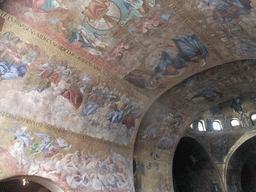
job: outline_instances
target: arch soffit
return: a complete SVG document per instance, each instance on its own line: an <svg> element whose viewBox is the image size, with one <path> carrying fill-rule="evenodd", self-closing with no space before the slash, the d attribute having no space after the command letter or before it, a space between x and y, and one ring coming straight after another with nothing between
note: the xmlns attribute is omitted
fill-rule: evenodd
<svg viewBox="0 0 256 192"><path fill-rule="evenodd" d="M242 61L240 60L235 60L237 61L227 62L229 63L224 63L205 69L197 73L193 74L190 75L185 78L180 79L180 81L177 81L177 83L173 85L169 85L169 87L165 89L166 90L153 99L147 107L146 107L144 112L143 115L142 115L138 125L138 129L136 135L134 139L134 141L136 141L138 137L138 135L142 130L141 126L141 122L143 121L146 116L147 112L149 112L154 104L158 102L161 105L167 108L170 106L169 103L167 106L166 104L170 100L166 99L171 91L177 86L181 85L184 81L184 80L188 79L194 75L199 75L203 73L203 72L210 71L228 64L236 65L236 67L238 67L242 65ZM173 148L175 149L176 148L178 143L182 137L183 134L189 124L187 121L185 125L184 123L181 128L181 135L175 143ZM232 94L230 97L223 98L222 100L218 102L214 101L214 105L216 105L220 103L225 102L233 98L234 98ZM236 96L241 96L249 93L241 93L241 92ZM191 118L185 114L181 114L187 118ZM192 118L190 120L192 121L196 119ZM210 108L209 106L208 109L204 109L207 110L211 109ZM171 111L172 109L169 107L169 108ZM180 112L179 110L178 113Z"/></svg>
<svg viewBox="0 0 256 192"><path fill-rule="evenodd" d="M228 169L228 166L230 161L232 157L239 147L243 145L244 143L253 138L256 137L256 130L253 130L249 132L244 134L241 138L239 138L237 142L233 145L224 159L225 164L223 164L224 166L224 173L225 177L223 177L224 181L225 184L226 182L226 177Z"/></svg>
<svg viewBox="0 0 256 192"><path fill-rule="evenodd" d="M4 182L7 181L27 179L27 180L35 182L43 186L51 191L56 192L64 192L64 190L60 188L57 184L52 181L48 179L36 176L20 175L19 176L15 176L9 177L6 178L1 180L0 182Z"/></svg>

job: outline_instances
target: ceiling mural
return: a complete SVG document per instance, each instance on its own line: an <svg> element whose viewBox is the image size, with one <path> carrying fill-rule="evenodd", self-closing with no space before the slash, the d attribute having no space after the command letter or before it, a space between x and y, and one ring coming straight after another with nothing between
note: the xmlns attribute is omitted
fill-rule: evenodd
<svg viewBox="0 0 256 192"><path fill-rule="evenodd" d="M209 107L209 105L214 105L224 100L229 99L226 97L236 97L244 91L250 92L253 89L254 83L245 83L246 81L253 82L255 78L248 66L248 62L233 62L217 67L213 68L192 76L172 88L172 90L168 91L168 97L162 96L160 100L163 103L169 103L169 106L174 110L178 112L181 111L187 116L192 115L188 109L192 108L196 106L200 106L200 110ZM243 91L239 86L243 83ZM251 70L253 65L251 64ZM183 110L185 107L187 110Z"/></svg>
<svg viewBox="0 0 256 192"><path fill-rule="evenodd" d="M131 164L126 157L110 149L106 154L99 154L90 149L86 144L82 144L85 148L78 150L76 140L63 139L61 134L57 134L45 133L45 129L41 129L42 132L37 132L34 125L0 116L0 133L6 136L0 139L0 161L1 178L8 176L12 176L17 174L24 175L38 176L49 179L54 182L58 183L63 190L68 191L109 191L113 190L118 192L125 191L134 191L132 179Z"/></svg>
<svg viewBox="0 0 256 192"><path fill-rule="evenodd" d="M141 88L145 88L149 90L154 90L158 88L162 88L166 86L163 82L163 77L173 77L181 75L187 67L187 62L194 63L198 63L202 65L202 66L206 64L205 61L209 58L209 53L207 49L203 43L199 39L195 34L191 34L193 35L188 35L180 37L176 37L172 39L178 49L177 53L173 52L171 53L170 49L166 49L166 51L163 49L151 54L145 61L147 64L146 70L136 69L127 74L124 79L125 79L136 86ZM161 52L160 57L158 57L159 52ZM175 56L169 56L173 54Z"/></svg>
<svg viewBox="0 0 256 192"><path fill-rule="evenodd" d="M117 88L113 86L111 81L105 79L98 74L95 76L87 70L83 71L75 66L75 63L69 61L59 56L58 52L52 52L39 45L35 40L36 44L27 41L20 38L17 32L9 31L4 28L0 38L1 45L0 66L0 74L1 96L0 103L2 111L28 118L32 118L40 122L45 122L69 130L94 137L101 138L121 144L129 144L132 136L135 132L136 123L145 105L141 100L130 96L121 92Z"/></svg>
<svg viewBox="0 0 256 192"><path fill-rule="evenodd" d="M20 20L42 31L47 31L52 34L53 32L58 36L54 36L61 41L68 42L83 51L95 55L89 58L99 57L118 70L118 75L137 87L149 90L155 90L158 88L165 88L168 84L173 83L172 78L183 74L187 67L198 70L200 70L197 65L195 68L193 63L198 63L200 67L205 65L208 67L217 63L208 63L207 60L211 54L222 60L225 60L224 56L230 54L229 47L235 49L232 53L235 57L244 56L249 56L254 57L256 42L254 33L255 29L255 16L254 5L251 1L237 0L228 1L202 0L197 0L188 2L182 1L177 2L154 0L138 0L134 1L128 0L88 0L84 1L76 0L71 2L65 0L60 2L55 0L46 1L42 0L33 2L28 1L12 0L5 3L4 10L18 18ZM203 43L209 40L208 35L212 36L212 41L207 42L208 46ZM191 10L198 18L195 20L190 14ZM209 43L213 53L209 54L208 47ZM221 37L216 43L214 40L215 36ZM214 29L216 34L210 34ZM215 44L211 45L213 41Z"/></svg>
<svg viewBox="0 0 256 192"><path fill-rule="evenodd" d="M168 3L164 1L146 0L136 0L135 2L128 0L116 1L118 0L99 0L77 1L70 2L66 1L59 2L55 1L38 1L33 3L25 1L15 1L8 2L4 10L21 20L39 29L52 30L67 40L75 46L93 55L101 58L117 68L119 72L118 75L137 87L149 90L153 90L166 87L171 78L178 76L184 73L188 64L193 68L193 62L203 66L210 55L206 47L192 30L188 28L172 10L168 8Z"/></svg>
<svg viewBox="0 0 256 192"><path fill-rule="evenodd" d="M0 0L0 133L5 136L0 138L0 179L19 174L46 177L57 183L66 191L134 191L132 163L137 153L141 167L141 171L145 169L149 177L144 174L140 181L144 189L163 191L172 189L172 162L175 148L185 129L206 110L216 111L221 110L219 104L247 95L254 95L256 82L256 34L256 3L250 0L74 0ZM219 145L219 141L212 141L212 145Z"/></svg>
<svg viewBox="0 0 256 192"><path fill-rule="evenodd" d="M158 149L165 150L171 149L174 145L175 142L178 137L177 137L179 130L179 128L182 124L182 117L179 115L172 113L165 113L164 111L160 111L154 115L155 116L151 118L151 120L143 131L139 133L138 138L140 140L148 143L158 148Z"/></svg>
<svg viewBox="0 0 256 192"><path fill-rule="evenodd" d="M138 133L137 142L144 143L159 149L164 150L172 149L176 142L179 134L185 128L194 121L189 119L195 119L206 110L208 110L219 104L230 100L230 99L245 95L251 94L255 88L255 60L248 60L244 62L234 62L213 68L197 74L190 77L173 87L160 97L155 104L153 104L147 112L142 122Z"/></svg>
<svg viewBox="0 0 256 192"><path fill-rule="evenodd" d="M236 54L240 56L246 55L251 56L255 56L256 45L255 26L256 25L255 20L255 4L250 0L233 0L229 1L223 0L198 0L196 1L192 1L190 5L192 8L201 10L205 17L205 18L210 25L217 25L225 36L220 40L224 42L228 41L234 44L236 50Z"/></svg>
<svg viewBox="0 0 256 192"><path fill-rule="evenodd" d="M256 46L254 34L255 18L253 3L249 1L238 0L230 1L215 1L197 0L188 2L182 1L177 2L154 0L138 0L134 1L126 0L113 0L61 1L52 0L31 2L27 1L12 0L5 3L4 10L33 27L49 34L54 38L78 51L82 52L84 57L91 58L88 60L97 60L96 64L100 64L100 59L105 62L105 69L116 74L136 87L142 92L152 91L160 89L164 90L176 81L181 81L177 76L192 74L203 69L213 66L233 55L233 57L253 57ZM198 19L192 19L191 10ZM213 59L208 60L209 56ZM211 35L211 41L208 40Z"/></svg>

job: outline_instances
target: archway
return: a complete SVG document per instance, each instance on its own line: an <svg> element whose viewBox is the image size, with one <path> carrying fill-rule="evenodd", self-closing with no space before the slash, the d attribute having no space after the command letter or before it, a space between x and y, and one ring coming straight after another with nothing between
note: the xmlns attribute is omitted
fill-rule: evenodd
<svg viewBox="0 0 256 192"><path fill-rule="evenodd" d="M183 137L180 141L176 149L173 162L173 180L175 192L186 192L195 191L199 192L208 191L216 191L220 192L221 190L219 185L220 181L218 176L219 174L212 161L207 153L204 149L199 142L192 138L187 137Z"/></svg>
<svg viewBox="0 0 256 192"><path fill-rule="evenodd" d="M255 187L256 181L256 161L255 163L256 157L256 137L252 137L239 146L233 154L228 162L227 173L226 177L228 190L229 192L248 191L252 192L256 191Z"/></svg>
<svg viewBox="0 0 256 192"><path fill-rule="evenodd" d="M35 176L14 176L0 181L0 189L1 191L10 192L25 192L29 191L42 192L64 192L58 185L47 179Z"/></svg>

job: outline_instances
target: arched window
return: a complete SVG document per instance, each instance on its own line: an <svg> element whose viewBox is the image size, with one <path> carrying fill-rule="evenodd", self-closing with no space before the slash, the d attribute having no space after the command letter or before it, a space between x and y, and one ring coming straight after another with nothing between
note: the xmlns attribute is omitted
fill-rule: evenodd
<svg viewBox="0 0 256 192"><path fill-rule="evenodd" d="M251 115L251 119L254 125L256 125L256 114L255 113Z"/></svg>
<svg viewBox="0 0 256 192"><path fill-rule="evenodd" d="M221 124L219 120L215 120L215 122L214 120L212 124L213 130L218 131L222 130L222 128Z"/></svg>
<svg viewBox="0 0 256 192"><path fill-rule="evenodd" d="M231 125L234 129L238 129L241 128L241 124L239 120L237 119L232 119L230 123L231 123Z"/></svg>
<svg viewBox="0 0 256 192"><path fill-rule="evenodd" d="M198 120L198 125L197 126L199 131L206 131L205 124L204 126L204 121L200 120L199 122Z"/></svg>
<svg viewBox="0 0 256 192"><path fill-rule="evenodd" d="M233 119L231 120L231 124L234 128L234 126L239 126L240 125L240 121L237 119Z"/></svg>

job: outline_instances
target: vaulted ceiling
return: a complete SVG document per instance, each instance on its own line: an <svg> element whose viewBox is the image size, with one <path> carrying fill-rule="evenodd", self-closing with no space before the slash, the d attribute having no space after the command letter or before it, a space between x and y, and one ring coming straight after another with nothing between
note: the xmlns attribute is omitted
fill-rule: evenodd
<svg viewBox="0 0 256 192"><path fill-rule="evenodd" d="M0 49L1 65L16 63L18 66L24 65L24 69L16 67L18 71L17 77L2 75L0 95L0 101L1 111L23 118L29 118L37 127L41 122L60 130L77 133L86 137L99 139L116 147L123 146L133 151L135 141L153 148L164 149L169 149L173 147L189 124L199 117L201 113L221 103L231 99L249 94L254 95L255 85L256 33L256 2L249 0L155 0L40 0L34 1L24 0L7 0L1 2L1 42ZM172 119L180 128L171 132L172 137L176 138L174 143L167 143L159 148L149 135L150 125L154 125L168 118ZM161 133L163 137L167 134Z"/></svg>

